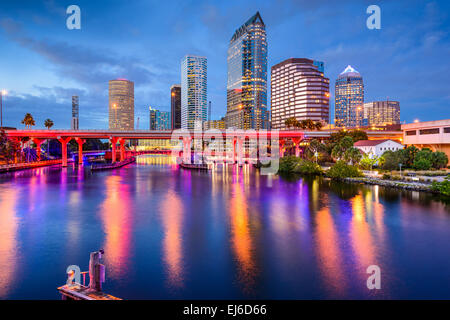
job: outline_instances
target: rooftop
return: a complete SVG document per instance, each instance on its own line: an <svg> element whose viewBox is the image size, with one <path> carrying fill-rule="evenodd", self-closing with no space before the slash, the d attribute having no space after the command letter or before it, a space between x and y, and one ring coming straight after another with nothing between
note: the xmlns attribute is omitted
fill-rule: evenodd
<svg viewBox="0 0 450 320"><path fill-rule="evenodd" d="M398 143L398 142L393 140L387 139L383 139L385 140L361 140L354 143L354 145L355 147L374 146L381 144L387 141L390 141Z"/></svg>
<svg viewBox="0 0 450 320"><path fill-rule="evenodd" d="M247 27L250 25L258 23L262 24L264 27L265 25L260 15L259 10L258 12L245 22L241 27L236 30L230 41L231 42L232 42L238 38L247 31Z"/></svg>
<svg viewBox="0 0 450 320"><path fill-rule="evenodd" d="M339 78L348 77L361 77L360 73L350 65L349 64L339 76Z"/></svg>

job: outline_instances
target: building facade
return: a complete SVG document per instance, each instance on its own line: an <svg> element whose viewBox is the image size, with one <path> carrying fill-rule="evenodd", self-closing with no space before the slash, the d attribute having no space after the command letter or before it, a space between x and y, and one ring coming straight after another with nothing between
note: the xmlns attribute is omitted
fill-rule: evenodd
<svg viewBox="0 0 450 320"><path fill-rule="evenodd" d="M181 65L181 128L191 130L195 128L196 123L200 123L201 126L207 119L207 60L205 57L193 56L188 55L183 58Z"/></svg>
<svg viewBox="0 0 450 320"><path fill-rule="evenodd" d="M362 151L370 157L368 158L380 157L384 152L389 151L397 151L404 148L402 144L396 141L387 139L388 140L361 140L354 143L354 147Z"/></svg>
<svg viewBox="0 0 450 320"><path fill-rule="evenodd" d="M225 130L226 128L225 118L220 119L222 120L209 120L204 123L204 130L215 129L221 130Z"/></svg>
<svg viewBox="0 0 450 320"><path fill-rule="evenodd" d="M267 43L265 25L258 11L257 13L238 29L235 32L230 41L227 56L227 105L226 124L227 128L233 127L239 129L269 129L269 112L267 108Z"/></svg>
<svg viewBox="0 0 450 320"><path fill-rule="evenodd" d="M79 97L77 96L72 96L72 109L71 128L73 130L79 130Z"/></svg>
<svg viewBox="0 0 450 320"><path fill-rule="evenodd" d="M359 72L358 72L349 65L338 77L335 84L335 127L359 127L364 125L363 121L364 117L363 107L364 101L364 88L363 79Z"/></svg>
<svg viewBox="0 0 450 320"><path fill-rule="evenodd" d="M385 126L389 125L400 124L400 103L397 101L376 101L372 102L364 103L363 107L364 113L364 123L368 126Z"/></svg>
<svg viewBox="0 0 450 320"><path fill-rule="evenodd" d="M134 82L125 79L109 80L109 129L112 130L129 131L134 130Z"/></svg>
<svg viewBox="0 0 450 320"><path fill-rule="evenodd" d="M329 123L329 79L325 77L323 72L324 68L323 62L315 61L303 58L291 58L271 67L271 127L274 129L286 129L285 121L287 118L294 117L299 121L309 119L318 122Z"/></svg>
<svg viewBox="0 0 450 320"><path fill-rule="evenodd" d="M176 84L176 85L171 86L171 129L173 130L182 128L181 127L181 85Z"/></svg>
<svg viewBox="0 0 450 320"><path fill-rule="evenodd" d="M150 126L149 129L152 130L171 130L171 121L170 112L162 111L149 107Z"/></svg>

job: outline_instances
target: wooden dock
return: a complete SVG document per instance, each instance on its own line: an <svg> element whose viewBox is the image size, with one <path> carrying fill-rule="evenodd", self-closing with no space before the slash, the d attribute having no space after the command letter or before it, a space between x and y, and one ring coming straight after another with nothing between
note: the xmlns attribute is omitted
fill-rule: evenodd
<svg viewBox="0 0 450 320"><path fill-rule="evenodd" d="M86 286L80 285L73 285L69 286L67 284L57 288L62 295L63 300L123 300L113 296L100 291L93 290Z"/></svg>

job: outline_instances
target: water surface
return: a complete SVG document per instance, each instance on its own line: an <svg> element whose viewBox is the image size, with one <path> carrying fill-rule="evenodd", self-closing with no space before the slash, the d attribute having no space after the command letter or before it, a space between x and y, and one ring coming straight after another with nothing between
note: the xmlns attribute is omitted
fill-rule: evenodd
<svg viewBox="0 0 450 320"><path fill-rule="evenodd" d="M67 266L75 264L87 271L90 252L104 247L106 271L105 291L125 299L230 299L265 298L269 299L392 298L450 298L450 206L434 195L369 186L344 184L318 178L310 179L262 176L250 166L218 168L208 173L180 170L166 156L148 156L139 158L137 163L118 170L92 173L88 169L73 167L63 169L57 166L0 175L0 299L60 299L56 288L65 283ZM371 265L379 265L382 273L382 290L368 290L366 268Z"/></svg>

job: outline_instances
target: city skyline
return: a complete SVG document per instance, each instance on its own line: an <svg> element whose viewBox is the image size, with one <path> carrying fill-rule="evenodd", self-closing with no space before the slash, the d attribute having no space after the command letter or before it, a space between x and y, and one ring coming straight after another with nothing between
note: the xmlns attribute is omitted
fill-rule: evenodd
<svg viewBox="0 0 450 320"><path fill-rule="evenodd" d="M204 14L185 19L181 22L193 26L189 34L181 27L169 29L167 41L161 42L158 35L152 34L145 44L146 48L153 48L151 57L143 58L145 50L138 42L144 38L143 32L153 26L142 20L134 24L121 22L122 31L114 35L126 40L122 46L115 46L109 37L101 31L108 28L93 28L92 11L101 12L99 6L83 1L79 1L82 12L82 30L70 31L65 28L66 9L49 1L45 4L31 4L30 9L41 9L39 18L26 11L19 14L19 7L12 3L3 3L0 15L0 38L5 49L1 54L0 67L5 74L0 83L9 93L4 102L4 115L5 125L20 127L20 122L26 112L32 112L38 128L49 115L54 115L55 128L66 128L70 120L71 96L78 95L83 103L80 109L80 128L107 128L107 83L104 78L126 77L136 83L136 117L144 118L148 104L160 105L162 110L170 110L170 100L166 94L171 84L178 82L177 61L189 51L209 58L209 86L208 99L214 104L212 119L220 119L226 111L226 51L230 33L256 11L260 11L265 23L270 46L268 68L290 57L305 56L326 62L326 76L333 82L346 65L351 64L363 74L366 88L366 101L379 101L391 97L403 105L402 121L411 122L416 118L424 121L445 118L450 102L450 97L443 93L450 82L448 66L437 67L449 51L449 36L443 32L449 24L449 18L442 14L449 5L444 2L413 3L409 6L387 3L381 5L383 21L381 30L368 30L365 26L365 6L348 6L351 2L344 2L342 10L333 5L284 2L283 10L268 3L249 3L241 10L235 10L237 3L232 3L226 8L219 4L212 6L200 2L200 7L205 9ZM152 5L152 13L159 16L157 23L167 15L181 16L187 5L171 12L174 4L169 3L162 5ZM139 20L143 4L132 4L125 12ZM326 24L319 18L334 10L339 10ZM111 66L111 71L98 72L101 65ZM107 10L100 20L108 25L106 14L115 14ZM307 32L302 33L292 30L307 25ZM154 51L156 43L164 43L168 46ZM329 33L339 25L343 33ZM306 13L314 10L316 18L308 18ZM331 119L334 114L334 103L330 103ZM394 16L400 7L404 15ZM431 104L434 109L433 113L427 112ZM334 101L333 87L330 99Z"/></svg>

